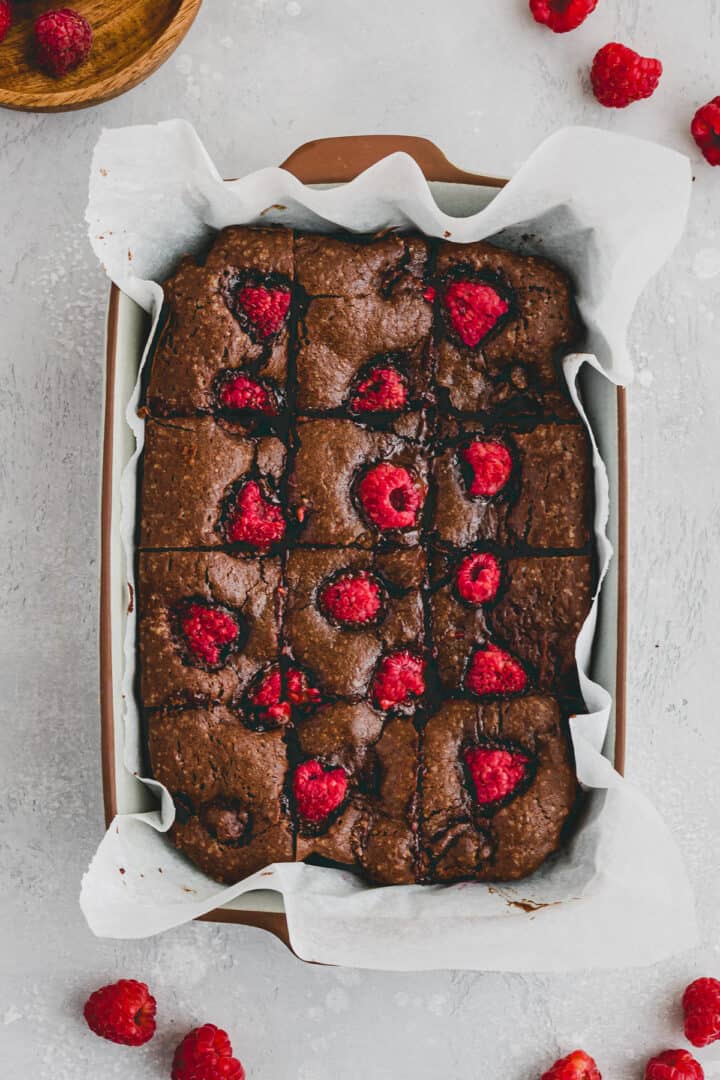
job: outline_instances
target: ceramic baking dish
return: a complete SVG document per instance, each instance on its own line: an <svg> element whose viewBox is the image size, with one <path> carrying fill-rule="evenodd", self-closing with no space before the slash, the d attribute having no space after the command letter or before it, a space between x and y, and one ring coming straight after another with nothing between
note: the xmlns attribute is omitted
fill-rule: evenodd
<svg viewBox="0 0 720 1080"><path fill-rule="evenodd" d="M133 388L150 324L144 311L113 284L111 288L107 319L101 512L100 653L100 703L103 787L106 824L117 814L127 814L149 809L152 804L146 788L123 767L122 696L121 689L125 622L131 599L124 573L124 556L120 534L120 477L134 449L134 438L123 417ZM609 535L616 553L602 590L591 676L612 692L614 703L604 752L622 773L625 743L627 503L625 391L589 369L581 375L581 389L588 414L609 474L610 492ZM330 185L345 183L391 152L404 151L414 158L424 173L436 201L448 213L462 215L480 210L507 181L465 171L453 165L432 142L418 137L369 136L318 140L301 146L282 165L305 184ZM267 929L289 945L281 896L276 892L254 891L204 916L208 920L239 923Z"/></svg>

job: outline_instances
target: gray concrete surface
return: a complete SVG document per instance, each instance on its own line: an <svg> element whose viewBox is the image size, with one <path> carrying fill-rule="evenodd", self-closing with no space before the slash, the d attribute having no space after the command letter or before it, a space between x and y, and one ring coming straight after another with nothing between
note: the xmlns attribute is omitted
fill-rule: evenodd
<svg viewBox="0 0 720 1080"><path fill-rule="evenodd" d="M447 0L443 3L365 0L208 0L176 57L142 87L95 110L61 116L0 115L0 561L0 692L0 876L0 1076L58 1080L125 1077L141 1080L168 1076L172 1045L188 1026L208 1018L228 1028L253 1080L348 1080L451 1077L461 1080L533 1080L556 1055L580 1043L595 1053L612 1080L639 1078L647 1054L679 1041L677 991L696 973L720 973L720 923L718 662L720 658L720 423L720 172L703 164L686 131L695 107L719 92L720 2L688 0L684 4L601 0L593 18L577 33L558 38L531 23L524 0ZM656 800L684 850L697 895L704 945L698 951L647 970L557 977L466 974L377 974L304 967L272 939L250 929L197 924L144 943L97 941L87 931L76 903L80 877L101 833L97 683L98 478L103 322L107 285L86 243L83 221L89 157L100 128L176 116L194 122L223 173L232 176L280 160L309 137L366 132L405 132L431 136L462 166L509 175L543 136L566 122L582 122L652 137L691 153L697 175L686 239L642 300L630 331L639 376L630 396L631 499L630 774ZM160 999L161 1034L144 1050L123 1050L93 1038L83 1026L79 1007L91 988L123 975L147 979ZM667 69L655 98L618 114L600 109L582 83L595 48L615 37L663 59ZM720 1077L720 1059L705 1056L708 1077Z"/></svg>

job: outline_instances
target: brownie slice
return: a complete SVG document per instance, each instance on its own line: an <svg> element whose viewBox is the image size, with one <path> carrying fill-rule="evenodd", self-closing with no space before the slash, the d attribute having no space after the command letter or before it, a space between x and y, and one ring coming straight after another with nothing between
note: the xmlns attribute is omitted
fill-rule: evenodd
<svg viewBox="0 0 720 1080"><path fill-rule="evenodd" d="M287 603L284 624L285 640L295 659L307 670L312 681L323 693L358 700L368 696L374 670L384 655L405 648L422 653L424 638L423 606L420 589L426 578L426 555L420 547L414 549L366 552L357 549L293 550L288 555L286 567Z"/></svg>
<svg viewBox="0 0 720 1080"><path fill-rule="evenodd" d="M435 499L433 526L438 542L465 548L480 540L491 541L503 546L533 549L577 550L586 547L591 539L592 485L591 449L585 428L579 424L541 424L529 430L468 431L448 422L444 430L455 436L433 461ZM487 458L494 456L492 474L483 476ZM472 494L474 484L491 494Z"/></svg>
<svg viewBox="0 0 720 1080"><path fill-rule="evenodd" d="M176 821L170 833L175 845L214 879L231 884L274 862L293 860L293 838L290 818L286 809L285 786L287 771L286 748L280 732L251 733L231 711L221 705L202 709L159 711L148 718L148 744L153 776L167 787L176 803Z"/></svg>
<svg viewBox="0 0 720 1080"><path fill-rule="evenodd" d="M301 761L293 779L294 808L297 824L296 859L315 858L350 867L361 868L370 880L386 884L410 883L417 879L417 856L416 790L418 767L418 734L411 723L402 718L392 718L383 723L383 717L365 704L354 705L338 703L324 708L298 726L297 739ZM338 785L334 798L321 809L329 811L320 816L316 802L309 802L310 818L305 816L303 773L310 763L320 770L320 782L329 775Z"/></svg>
<svg viewBox="0 0 720 1080"><path fill-rule="evenodd" d="M279 651L279 589L281 584L280 559L238 559L222 552L148 552L140 554L138 578L140 673L140 694L145 709L170 704L234 701L262 667L277 660Z"/></svg>
<svg viewBox="0 0 720 1080"><path fill-rule="evenodd" d="M416 444L392 434L373 431L349 420L300 420L297 425L297 448L288 488L289 506L300 522L298 542L316 545L345 546L353 544L369 548L382 539L401 545L418 543L427 493L427 466L425 457ZM401 518L395 512L408 497L411 501Z"/></svg>
<svg viewBox="0 0 720 1080"><path fill-rule="evenodd" d="M164 420L148 420L145 427L145 444L143 460L142 509L140 520L140 546L144 548L173 548L214 547L231 543L236 535L254 538L240 542L240 549L264 553L270 546L267 532L233 528L242 512L237 499L250 481L257 487L256 502L277 506L277 491L285 465L285 447L279 439L270 436L251 439L238 435L232 428L209 417Z"/></svg>
<svg viewBox="0 0 720 1080"><path fill-rule="evenodd" d="M428 721L423 735L422 792L422 841L427 862L427 879L444 883L463 879L511 881L532 873L559 845L565 824L577 798L577 783L568 739L562 728L557 702L553 698L531 695L511 701L486 704L448 700Z"/></svg>
<svg viewBox="0 0 720 1080"><path fill-rule="evenodd" d="M575 412L561 369L560 357L579 341L580 329L568 277L557 266L543 259L514 253L485 242L464 245L440 243L435 267L439 333L436 349L436 381L453 409L466 413L504 411L510 415L550 415L573 419ZM494 309L489 304L494 295L500 301Z"/></svg>
<svg viewBox="0 0 720 1080"><path fill-rule="evenodd" d="M489 552L470 552L454 558L439 554L434 561L434 587L430 603L432 634L439 678L444 690L454 695L462 692L465 674L473 652L491 642L501 646L521 662L527 674L528 685L541 689L570 693L576 690L575 645L578 634L589 612L592 598L592 559L585 555L504 558ZM472 576L474 563L481 567L475 582L482 584L481 574L491 575L487 589L473 595Z"/></svg>
<svg viewBox="0 0 720 1080"><path fill-rule="evenodd" d="M292 231L280 229L259 229L235 226L220 231L203 264L199 265L189 256L181 261L175 274L164 283L165 313L152 361L145 402L151 414L158 416L188 415L225 409L221 390L233 373L243 372L267 390L274 409L284 390L287 375L288 329L288 307L294 268Z"/></svg>

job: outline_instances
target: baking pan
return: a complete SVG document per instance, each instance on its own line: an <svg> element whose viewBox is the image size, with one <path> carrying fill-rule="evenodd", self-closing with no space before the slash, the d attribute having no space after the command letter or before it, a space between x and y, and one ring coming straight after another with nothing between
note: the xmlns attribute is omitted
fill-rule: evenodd
<svg viewBox="0 0 720 1080"><path fill-rule="evenodd" d="M123 415L134 386L149 327L148 315L113 284L110 293L106 331L106 366L101 484L100 676L101 753L106 826L115 815L143 811L154 805L145 787L123 767L123 736L121 719L123 645L126 615L132 602L124 572L124 556L120 534L120 477L134 449L134 439ZM614 695L605 752L621 773L624 768L625 740L627 607L627 458L625 389L614 386L597 372L587 371L581 377L585 406L610 477L610 515L608 530L615 552L602 592L591 675ZM472 187L474 199L488 201L507 181L459 169L430 141L419 137L385 135L330 138L308 142L292 153L282 166L306 184L330 185L347 182L387 155L401 150L411 156L422 170L438 203L449 213L457 212ZM269 931L289 946L288 930L280 893L257 890L201 917L206 920L251 925Z"/></svg>

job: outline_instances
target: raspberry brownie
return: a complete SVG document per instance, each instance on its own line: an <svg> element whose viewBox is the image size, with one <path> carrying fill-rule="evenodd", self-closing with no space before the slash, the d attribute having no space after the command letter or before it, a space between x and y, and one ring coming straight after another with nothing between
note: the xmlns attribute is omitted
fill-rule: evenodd
<svg viewBox="0 0 720 1080"><path fill-rule="evenodd" d="M580 331L568 278L549 262L486 244L455 245L415 235L320 236L278 228L235 227L221 231L204 259L185 258L165 287L166 306L145 389L146 426L138 529L139 689L153 774L175 798L174 844L220 881L233 882L274 861L303 860L353 871L380 885L514 879L532 872L560 844L578 794L566 719L581 704L574 655L576 638L590 608L593 584L591 446L561 375L563 353L576 344Z"/></svg>

